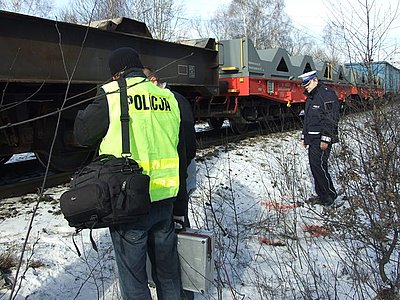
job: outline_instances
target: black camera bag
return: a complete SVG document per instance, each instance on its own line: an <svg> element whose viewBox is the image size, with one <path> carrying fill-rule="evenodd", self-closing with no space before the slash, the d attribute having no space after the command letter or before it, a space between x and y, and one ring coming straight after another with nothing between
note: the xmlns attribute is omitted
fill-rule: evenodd
<svg viewBox="0 0 400 300"><path fill-rule="evenodd" d="M147 214L150 208L149 183L150 179L148 175L142 174L142 168L140 168L136 161L129 158L117 158L112 155L101 155L88 165L77 171L74 175L71 181L71 188L63 194L60 199L61 210L70 226L79 229L91 228L89 229L108 227L111 225L128 222L135 216Z"/></svg>

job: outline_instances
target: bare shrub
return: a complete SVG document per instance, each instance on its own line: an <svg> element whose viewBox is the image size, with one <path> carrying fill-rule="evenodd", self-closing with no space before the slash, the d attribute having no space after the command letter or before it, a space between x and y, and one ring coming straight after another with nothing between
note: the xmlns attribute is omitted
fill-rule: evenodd
<svg viewBox="0 0 400 300"><path fill-rule="evenodd" d="M349 205L346 209L339 211L331 216L336 228L340 229L344 240L352 240L351 244L346 242L346 266L355 278L360 277L360 269L370 277L369 282L372 289L379 295L384 290L387 295L389 289L393 295L397 294L400 286L399 253L399 243L398 239L399 229L400 195L399 191L400 167L400 120L400 111L398 103L382 99L376 99L371 110L358 115L346 118L342 132L342 142L336 157L342 187L349 196ZM359 265L351 264L355 257L359 258L363 263Z"/></svg>
<svg viewBox="0 0 400 300"><path fill-rule="evenodd" d="M10 251L6 251L2 253L0 253L0 269L2 272L6 270L8 270L16 266L17 262L17 260L15 256L15 254Z"/></svg>

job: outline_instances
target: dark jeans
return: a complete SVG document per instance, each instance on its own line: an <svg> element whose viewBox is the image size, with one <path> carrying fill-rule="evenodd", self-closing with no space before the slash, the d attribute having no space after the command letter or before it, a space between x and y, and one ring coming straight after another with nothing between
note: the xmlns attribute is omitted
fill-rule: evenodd
<svg viewBox="0 0 400 300"><path fill-rule="evenodd" d="M173 206L173 202L169 200L165 200L157 203L153 203L149 215L139 217L132 223L110 227L110 231L114 249L119 275L120 288L123 299L128 300L151 300L150 291L148 287L148 280L146 270L146 254L147 252L152 264L152 275L157 291L157 296L159 300L176 300L181 298L181 280L179 275L180 271L177 249L177 238L174 230L174 226L172 214Z"/></svg>
<svg viewBox="0 0 400 300"><path fill-rule="evenodd" d="M314 178L316 194L320 197L322 203L328 204L338 196L335 189L330 175L328 171L328 161L330 154L332 146L330 144L326 150L320 150L320 142L321 141L317 140L309 144L308 154L309 156L309 161L312 174Z"/></svg>

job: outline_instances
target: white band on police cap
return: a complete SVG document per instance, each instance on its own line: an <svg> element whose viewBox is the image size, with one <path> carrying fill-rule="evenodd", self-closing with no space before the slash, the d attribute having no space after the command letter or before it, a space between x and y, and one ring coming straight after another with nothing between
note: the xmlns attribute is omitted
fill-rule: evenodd
<svg viewBox="0 0 400 300"><path fill-rule="evenodd" d="M332 139L330 138L332 137L325 136L321 136L321 141L325 142L330 143Z"/></svg>
<svg viewBox="0 0 400 300"><path fill-rule="evenodd" d="M310 84L311 79L315 78L317 75L317 71L314 70L303 74L297 77L301 79L302 79L302 86L305 87Z"/></svg>

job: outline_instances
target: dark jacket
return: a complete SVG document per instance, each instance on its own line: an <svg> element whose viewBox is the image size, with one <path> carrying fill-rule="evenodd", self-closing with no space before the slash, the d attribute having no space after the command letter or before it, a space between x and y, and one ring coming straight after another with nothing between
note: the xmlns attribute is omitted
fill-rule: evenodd
<svg viewBox="0 0 400 300"><path fill-rule="evenodd" d="M79 144L83 146L91 146L99 144L107 132L109 124L109 119L108 102L104 90L100 88L97 94L96 99L83 110L79 111L75 120L74 127L74 137ZM184 126L185 122L185 118L183 117L181 105L182 100L177 99L181 115L181 120L179 136L178 151L180 163L179 169L180 169L180 185L179 192L181 189L182 183L183 181L185 187L186 171L187 165L185 160L195 154L187 155L186 151L185 132ZM146 78L141 70L137 70L128 74L127 77L142 77ZM188 101L184 98L185 101Z"/></svg>
<svg viewBox="0 0 400 300"><path fill-rule="evenodd" d="M305 92L307 98L305 106L305 111L302 138L305 144L309 144L313 142L320 142L322 141L330 144L338 142L338 125L340 113L340 104L337 96L333 90L320 83L309 93Z"/></svg>
<svg viewBox="0 0 400 300"><path fill-rule="evenodd" d="M173 91L174 96L177 100L179 106L181 118L181 124L183 128L184 135L184 139L185 157L180 157L179 170L180 168L180 183L179 190L176 201L174 205L174 215L179 216L187 216L188 204L189 198L186 186L187 170L188 165L195 156L196 154L196 139L195 134L194 119L193 115L192 108L189 102L185 97L178 93Z"/></svg>

